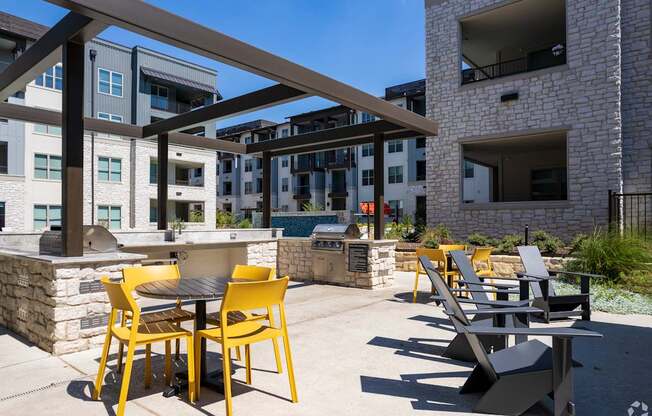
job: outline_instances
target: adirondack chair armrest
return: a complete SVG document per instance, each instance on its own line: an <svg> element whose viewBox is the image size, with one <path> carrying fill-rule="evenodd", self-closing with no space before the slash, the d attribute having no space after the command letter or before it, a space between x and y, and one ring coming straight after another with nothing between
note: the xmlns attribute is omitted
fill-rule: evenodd
<svg viewBox="0 0 652 416"><path fill-rule="evenodd" d="M479 285L493 287L499 289L510 289L519 288L519 285L508 284L492 283L483 282ZM464 280L457 280L458 283L465 285L470 285L474 284L478 285L478 283L471 283Z"/></svg>
<svg viewBox="0 0 652 416"><path fill-rule="evenodd" d="M525 273L521 272L516 272L516 274L519 280L523 281L532 282L539 282L543 280L551 280L557 278L554 276L546 276L530 274Z"/></svg>
<svg viewBox="0 0 652 416"><path fill-rule="evenodd" d="M451 292L464 293L468 292L471 293L500 293L505 294L503 293L514 294L519 294L519 291L507 290L485 289L460 289L454 288L456 289L450 289Z"/></svg>
<svg viewBox="0 0 652 416"><path fill-rule="evenodd" d="M495 327L465 326L464 330L470 334L483 335L516 335L539 336L546 336L560 338L589 337L600 338L604 335L593 331L573 328L550 328L552 327L536 328L508 327Z"/></svg>
<svg viewBox="0 0 652 416"><path fill-rule="evenodd" d="M460 303L478 305L491 306L496 308L517 307L529 305L529 300L521 301L484 301L468 299L458 299L456 300ZM444 297L437 295L432 295L430 299L437 301L445 301Z"/></svg>
<svg viewBox="0 0 652 416"><path fill-rule="evenodd" d="M543 310L533 307L507 307L503 308L481 309L475 309L463 310L464 313L468 315L492 315L524 313L533 314L542 313ZM443 312L447 315L453 315L451 312L445 311Z"/></svg>
<svg viewBox="0 0 652 416"><path fill-rule="evenodd" d="M575 276L583 277L596 278L605 278L605 276L604 275L588 273L562 270L550 270L549 272L551 273L568 275Z"/></svg>

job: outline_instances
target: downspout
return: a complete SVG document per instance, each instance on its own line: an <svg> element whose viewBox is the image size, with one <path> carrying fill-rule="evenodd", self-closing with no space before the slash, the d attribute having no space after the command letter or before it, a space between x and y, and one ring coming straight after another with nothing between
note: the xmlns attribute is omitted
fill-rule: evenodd
<svg viewBox="0 0 652 416"><path fill-rule="evenodd" d="M95 180L95 132L91 131L91 224L95 225L95 204L94 200ZM95 60L97 53L97 51L93 49L89 49L89 56L91 63L91 86L90 90L91 104L91 117L95 118L95 110L94 101L95 93L94 89L95 81Z"/></svg>

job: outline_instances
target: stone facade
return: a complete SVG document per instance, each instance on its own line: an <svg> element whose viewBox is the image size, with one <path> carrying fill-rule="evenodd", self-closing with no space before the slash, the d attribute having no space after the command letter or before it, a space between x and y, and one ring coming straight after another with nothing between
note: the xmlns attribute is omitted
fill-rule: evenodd
<svg viewBox="0 0 652 416"><path fill-rule="evenodd" d="M597 224L606 224L608 212L607 190L621 191L623 184L623 152L644 159L649 152L650 108L649 30L650 4L644 0L625 2L621 0L575 0L566 2L567 42L567 63L561 66L460 86L459 18L486 8L507 3L502 0L427 0L426 4L427 116L440 122L440 135L427 142L428 225L444 223L452 230L456 238L463 238L473 231L498 236L521 231L526 223L533 229L543 229L569 239L576 233L589 231ZM567 131L568 200L551 202L491 203L483 207L461 203L461 140L524 135L537 131ZM625 164L633 176L649 183L650 161L638 159L635 163ZM501 104L500 95L518 91L518 100ZM631 132L629 140L623 132ZM622 75L629 78L621 83ZM621 119L630 125L621 125Z"/></svg>
<svg viewBox="0 0 652 416"><path fill-rule="evenodd" d="M2 180L0 183L0 202L5 202L5 230L20 230L23 228L24 220L24 214L25 206L24 201L25 189L25 182L24 177L18 176L2 175Z"/></svg>
<svg viewBox="0 0 652 416"><path fill-rule="evenodd" d="M277 261L278 275L283 276L287 275L294 281L310 281L359 288L372 289L386 287L392 285L395 266L395 252L396 240L355 240L356 244L369 244L368 267L368 272L349 272L349 255L344 255L345 263L345 273L341 276L333 276L325 280L316 280L313 271L313 252L310 238L283 238L278 240L278 256Z"/></svg>

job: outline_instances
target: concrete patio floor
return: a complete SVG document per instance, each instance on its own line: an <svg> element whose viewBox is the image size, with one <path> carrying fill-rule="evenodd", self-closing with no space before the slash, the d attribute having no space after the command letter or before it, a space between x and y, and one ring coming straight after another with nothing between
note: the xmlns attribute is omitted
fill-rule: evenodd
<svg viewBox="0 0 652 416"><path fill-rule="evenodd" d="M413 273L397 273L394 287L372 291L317 285L292 284L286 299L291 343L298 386L299 404L289 402L289 388L286 374L276 375L270 342L254 346L252 350L253 386L244 385L244 370L239 366L234 377L234 413L238 415L342 415L471 414L478 395L459 395L458 390L472 369L471 365L443 358L439 355L453 335L448 321L437 306L426 303L426 293L418 304L406 303L413 279ZM116 409L121 378L115 376L115 345L107 371L101 401L91 401L90 393L98 365L99 349L55 357L42 351L0 327L0 415L113 415ZM606 337L598 340L576 340L573 353L584 365L575 370L576 408L579 415L608 415L625 414L633 401L652 402L651 375L652 317L639 315L621 316L594 312L593 322L569 321L555 325L580 327L602 332ZM151 388L143 389L144 351L137 352L126 415L221 415L225 413L223 396L206 389L202 390L201 400L193 406L184 397L164 398L162 345L156 345L153 358L154 378ZM209 368L219 365L218 346L209 342ZM548 415L550 402L530 410L529 415ZM177 368L186 366L183 354ZM218 309L218 303L209 304L209 310ZM424 279L422 290L428 290Z"/></svg>

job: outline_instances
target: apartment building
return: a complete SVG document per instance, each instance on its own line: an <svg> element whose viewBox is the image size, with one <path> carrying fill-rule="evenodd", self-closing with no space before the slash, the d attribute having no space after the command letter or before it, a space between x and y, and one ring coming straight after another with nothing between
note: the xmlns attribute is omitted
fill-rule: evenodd
<svg viewBox="0 0 652 416"><path fill-rule="evenodd" d="M138 46L131 48L96 38L85 45L85 115L111 121L143 125L212 103L221 98L215 87L217 75L215 71ZM156 187L157 151L155 142L93 133L85 135L84 220L86 224L102 224L113 230L156 229ZM0 170L0 227L6 231L39 231L61 223L61 131L60 127L8 121L0 124L0 149L7 148L7 152L0 152L0 166L5 158L8 165L4 172ZM168 184L168 220L179 218L192 227L214 227L215 220L216 152L171 145L169 149ZM62 66L57 63L9 100L29 106L61 111ZM216 136L213 123L191 129L188 133L211 137ZM5 19L18 22L25 21L6 14ZM47 28L29 22L43 33Z"/></svg>
<svg viewBox="0 0 652 416"><path fill-rule="evenodd" d="M363 145L321 152L288 155L272 159L272 208L277 211L302 211L309 205L323 210L360 212L360 202L373 201L373 145ZM385 146L386 174L385 198L392 210L391 216L396 220L407 214L425 223L426 202L425 181L425 138L388 141ZM252 143L332 128L374 121L374 116L341 105L290 116L286 122L278 124L263 119L218 129L216 133L217 137L242 143ZM262 209L262 172L260 159L243 155L221 154L218 170L218 209L250 216L251 212ZM395 104L425 115L425 81L421 80L386 88L385 98Z"/></svg>
<svg viewBox="0 0 652 416"><path fill-rule="evenodd" d="M497 236L521 231L525 225L546 230L567 238L608 222L608 191L651 192L651 129L652 87L650 83L650 2L645 0L607 0L599 2L587 0L426 0L426 115L440 123L440 136L427 144L427 166L428 224L445 223L459 238L476 231Z"/></svg>

